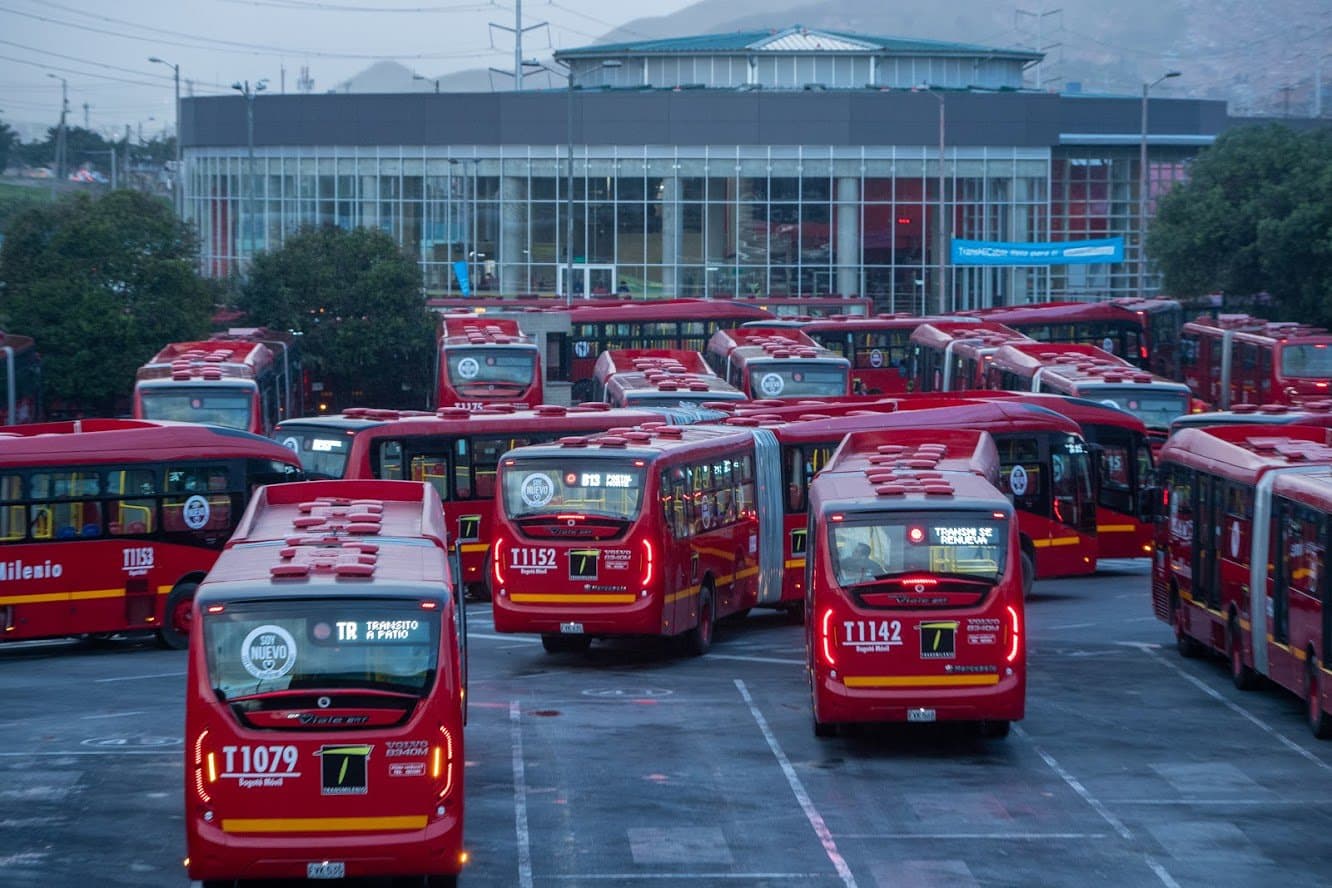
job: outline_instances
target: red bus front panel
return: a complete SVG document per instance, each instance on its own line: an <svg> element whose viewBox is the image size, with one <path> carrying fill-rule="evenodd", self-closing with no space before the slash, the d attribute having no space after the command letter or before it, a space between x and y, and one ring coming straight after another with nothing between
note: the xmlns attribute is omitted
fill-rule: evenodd
<svg viewBox="0 0 1332 888"><path fill-rule="evenodd" d="M492 403L506 403L521 408L534 407L542 403L542 376L539 353L535 346L521 344L478 346L446 343L443 348L439 385L438 407L461 406L475 408Z"/></svg>

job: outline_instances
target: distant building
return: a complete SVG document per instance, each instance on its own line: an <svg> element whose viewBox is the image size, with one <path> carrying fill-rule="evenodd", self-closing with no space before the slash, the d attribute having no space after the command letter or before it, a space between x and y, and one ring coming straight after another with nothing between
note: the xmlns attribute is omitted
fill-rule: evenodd
<svg viewBox="0 0 1332 888"><path fill-rule="evenodd" d="M185 213L202 233L202 268L219 277L239 269L254 251L277 247L286 233L306 224L381 226L420 259L424 289L438 295L458 292L453 263L466 260L473 282L491 273L502 293L613 293L624 283L635 296L872 294L884 309L957 308L1136 293L1140 97L1024 91L1022 71L1041 57L1029 51L791 28L589 47L555 53L572 70L571 87L484 94L262 94L253 100L255 177L249 177L245 98L229 96L184 99ZM1223 102L1152 97L1150 107L1149 201L1183 177L1190 157L1233 124ZM1125 237L1125 262L1037 267L950 267L945 250L950 238L1026 242L1063 241Z"/></svg>

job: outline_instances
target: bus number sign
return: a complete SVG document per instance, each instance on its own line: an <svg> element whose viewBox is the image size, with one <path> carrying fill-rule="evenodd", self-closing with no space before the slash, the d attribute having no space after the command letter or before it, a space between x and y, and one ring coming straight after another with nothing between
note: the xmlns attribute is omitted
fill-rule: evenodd
<svg viewBox="0 0 1332 888"><path fill-rule="evenodd" d="M515 547L510 550L510 566L525 575L534 574L543 574L555 568L556 564L556 554L554 548L546 547Z"/></svg>
<svg viewBox="0 0 1332 888"><path fill-rule="evenodd" d="M858 653L888 652L894 647L904 645L901 636L902 623L898 620L849 620L842 623L842 634L841 645L854 647Z"/></svg>

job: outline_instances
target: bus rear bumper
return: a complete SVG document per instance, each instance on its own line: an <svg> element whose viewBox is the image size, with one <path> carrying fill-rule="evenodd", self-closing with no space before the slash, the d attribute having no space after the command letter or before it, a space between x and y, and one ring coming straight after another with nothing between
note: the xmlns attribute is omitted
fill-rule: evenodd
<svg viewBox="0 0 1332 888"><path fill-rule="evenodd" d="M827 672L817 675L815 695L816 719L827 724L926 721L969 721L988 720L1017 721L1025 715L1025 679L1018 674L1003 675L997 684L986 687L948 687L942 685L906 688L849 688L839 679L831 678ZM913 713L930 713L929 717Z"/></svg>
<svg viewBox="0 0 1332 888"><path fill-rule="evenodd" d="M575 604L528 604L512 602L508 595L502 592L493 598L494 629L499 633L575 634L601 636L624 635L656 635L669 634L669 628L663 625L660 604L651 596L639 599L631 604L612 604L591 607Z"/></svg>
<svg viewBox="0 0 1332 888"><path fill-rule="evenodd" d="M315 836L307 833L239 835L225 831L226 817L221 818L222 827L197 821L189 836L188 875L193 880L270 879L307 879L310 865L328 862L343 863L346 877L447 875L460 873L463 861L462 834L462 807L446 816L429 822L424 829L400 832L342 833Z"/></svg>

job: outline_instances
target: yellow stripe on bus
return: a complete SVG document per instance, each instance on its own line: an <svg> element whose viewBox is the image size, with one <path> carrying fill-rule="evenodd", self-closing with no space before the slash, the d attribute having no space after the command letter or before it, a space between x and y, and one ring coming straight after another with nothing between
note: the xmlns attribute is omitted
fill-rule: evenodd
<svg viewBox="0 0 1332 888"><path fill-rule="evenodd" d="M1117 524L1113 525L1097 525L1097 533L1124 532L1131 532L1135 530L1135 526L1131 524Z"/></svg>
<svg viewBox="0 0 1332 888"><path fill-rule="evenodd" d="M733 561L737 558L735 553L713 548L703 547L698 547L692 550L696 553L712 555L719 558Z"/></svg>
<svg viewBox="0 0 1332 888"><path fill-rule="evenodd" d="M843 685L853 688L896 687L965 686L996 685L1000 677L996 674L960 674L955 675L921 676L849 676L843 678Z"/></svg>
<svg viewBox="0 0 1332 888"><path fill-rule="evenodd" d="M531 594L524 593L511 595L510 599L516 603L548 603L571 604L632 603L636 600L635 594L617 594L613 595L601 594Z"/></svg>
<svg viewBox="0 0 1332 888"><path fill-rule="evenodd" d="M424 829L427 824L427 817L423 815L404 815L400 816L303 818L223 818L222 831L229 833L283 832L345 832Z"/></svg>
<svg viewBox="0 0 1332 888"><path fill-rule="evenodd" d="M751 567L741 570L735 574L735 580L743 579L758 574L758 567Z"/></svg>
<svg viewBox="0 0 1332 888"><path fill-rule="evenodd" d="M1037 548L1053 547L1073 545L1079 544L1080 540L1077 536L1072 537L1065 537L1046 540L1037 539L1032 541L1033 546Z"/></svg>
<svg viewBox="0 0 1332 888"><path fill-rule="evenodd" d="M8 605L42 603L51 603L63 601L100 599L124 597L127 593L123 587L117 589L87 590L72 592L49 593L7 596L0 597L0 605Z"/></svg>
<svg viewBox="0 0 1332 888"><path fill-rule="evenodd" d="M664 603L670 604L681 599L689 597L698 594L700 590L700 586L691 586L664 597Z"/></svg>
<svg viewBox="0 0 1332 888"><path fill-rule="evenodd" d="M488 543L467 543L465 544L460 544L462 553L485 552L488 548Z"/></svg>
<svg viewBox="0 0 1332 888"><path fill-rule="evenodd" d="M792 558L785 561L784 566L786 569L799 568L803 568L806 563L806 558Z"/></svg>

